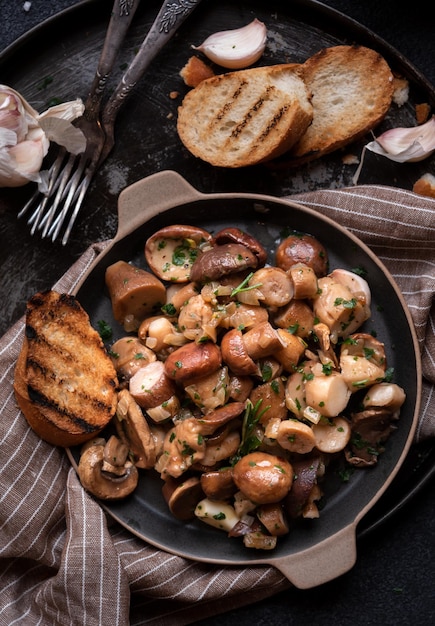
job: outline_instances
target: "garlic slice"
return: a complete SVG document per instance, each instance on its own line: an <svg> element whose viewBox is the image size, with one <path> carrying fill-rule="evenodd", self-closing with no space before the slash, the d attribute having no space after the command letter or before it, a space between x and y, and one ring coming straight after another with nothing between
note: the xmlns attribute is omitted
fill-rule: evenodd
<svg viewBox="0 0 435 626"><path fill-rule="evenodd" d="M267 30L264 23L255 18L252 22L245 26L238 29L227 30L218 32L211 35L199 46L191 46L196 50L203 52L210 60L223 67L230 69L240 69L248 67L257 61L262 55L265 49L267 36Z"/></svg>
<svg viewBox="0 0 435 626"><path fill-rule="evenodd" d="M394 128L385 132L373 141L366 145L367 149L397 162L414 162L423 160L432 154L435 150L435 117L433 116L423 125L407 128Z"/></svg>

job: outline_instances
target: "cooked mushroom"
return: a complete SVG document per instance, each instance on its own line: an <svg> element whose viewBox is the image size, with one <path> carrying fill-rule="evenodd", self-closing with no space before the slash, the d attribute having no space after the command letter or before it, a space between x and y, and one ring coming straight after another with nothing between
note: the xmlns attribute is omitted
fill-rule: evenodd
<svg viewBox="0 0 435 626"><path fill-rule="evenodd" d="M252 452L242 457L235 465L233 469L233 479L238 488L253 502L261 504L278 502L283 499L290 489L293 481L293 469L289 462L283 458L262 452Z"/></svg>
<svg viewBox="0 0 435 626"><path fill-rule="evenodd" d="M190 274L190 279L194 282L200 284L216 280L226 275L236 273L249 268L255 269L258 264L258 260L255 254L249 250L246 246L234 243L222 244L224 245L215 246L198 256L191 269Z"/></svg>
<svg viewBox="0 0 435 626"><path fill-rule="evenodd" d="M278 328L277 332L282 342L282 346L274 352L274 356L282 365L287 372L292 372L299 362L303 354L306 347L305 343L301 338L282 328Z"/></svg>
<svg viewBox="0 0 435 626"><path fill-rule="evenodd" d="M138 337L148 349L152 350L156 354L162 355L159 358L164 358L172 347L182 345L186 341L182 334L178 332L170 319L162 315L147 318L143 320L138 330Z"/></svg>
<svg viewBox="0 0 435 626"><path fill-rule="evenodd" d="M263 359L264 358L275 354L275 352L280 350L285 347L285 343L281 337L281 333L274 329L269 322L264 322L259 324L247 331L242 336L242 340L248 354L253 360Z"/></svg>
<svg viewBox="0 0 435 626"><path fill-rule="evenodd" d="M227 243L237 243L243 245L253 252L257 258L258 262L258 267L263 267L267 260L267 253L266 251L259 241L249 234L235 227L228 227L219 231L215 235L212 241L213 245L221 245Z"/></svg>
<svg viewBox="0 0 435 626"><path fill-rule="evenodd" d="M149 363L156 360L156 356L154 352L148 348L136 337L127 336L116 341L111 347L110 354L118 375L121 380L129 380L140 368Z"/></svg>
<svg viewBox="0 0 435 626"><path fill-rule="evenodd" d="M281 536L286 534L289 532L289 528L282 505L278 503L273 503L269 504L264 504L258 507L257 512L258 519L260 520L263 525L272 536Z"/></svg>
<svg viewBox="0 0 435 626"><path fill-rule="evenodd" d="M86 490L97 497L103 500L115 500L124 498L135 490L138 483L138 471L134 464L121 454L123 462L121 466L121 458L114 459L110 455L110 448L108 454L111 463L105 467L114 467L117 471L111 471L103 470L103 465L107 460L105 457L105 446L98 442L93 445L88 445L81 455L78 466L78 473L81 483Z"/></svg>
<svg viewBox="0 0 435 626"><path fill-rule="evenodd" d="M284 306L289 303L293 296L294 290L292 280L285 271L280 268L274 267L262 267L253 273L249 281L248 285L258 285L258 290L261 295L261 301L262 305L272 308L276 308Z"/></svg>
<svg viewBox="0 0 435 626"><path fill-rule="evenodd" d="M314 237L310 235L295 232L280 243L276 251L275 257L277 266L287 270L296 263L304 263L313 269L317 277L321 277L326 275L328 271L328 255L325 247Z"/></svg>
<svg viewBox="0 0 435 626"><path fill-rule="evenodd" d="M377 408L373 407L351 415L351 422L352 434L350 444L350 450L346 450L346 458L349 463L358 467L376 465L378 457L384 450L384 444L396 426L397 414L388 408Z"/></svg>
<svg viewBox="0 0 435 626"><path fill-rule="evenodd" d="M276 439L278 444L284 449L294 453L302 454L306 454L312 451L316 444L316 440L313 431L312 427L296 419L292 418L291 419L283 420L279 425Z"/></svg>
<svg viewBox="0 0 435 626"><path fill-rule="evenodd" d="M293 284L293 297L296 299L302 299L313 298L317 294L318 288L318 284L317 277L313 269L305 263L296 263L287 270L287 275L290 277Z"/></svg>
<svg viewBox="0 0 435 626"><path fill-rule="evenodd" d="M127 444L132 455L136 466L141 468L148 469L153 467L161 451L162 443L159 439L159 431L150 427L143 414L140 408L128 390L124 389L118 393L118 401L115 424L118 433L121 439Z"/></svg>
<svg viewBox="0 0 435 626"><path fill-rule="evenodd" d="M165 362L165 372L168 377L184 385L190 384L200 378L205 377L217 371L221 367L222 359L221 350L215 343L209 342L199 343L191 342L175 350L168 357Z"/></svg>
<svg viewBox="0 0 435 626"><path fill-rule="evenodd" d="M215 342L217 337L216 329L219 322L218 317L214 315L214 311L210 303L206 302L201 294L192 297L181 307L178 318L178 326L180 330L187 339L193 341L198 341L206 339L210 339Z"/></svg>
<svg viewBox="0 0 435 626"><path fill-rule="evenodd" d="M250 395L250 399L254 407L261 400L261 407L264 408L268 407L267 411L263 412L260 419L260 423L264 425L271 419L274 418L284 419L287 415L287 408L285 402L285 387L282 378L275 378L275 379L254 387Z"/></svg>
<svg viewBox="0 0 435 626"><path fill-rule="evenodd" d="M204 455L201 461L201 465L208 468L214 467L222 461L231 457L236 453L240 445L241 437L238 430L232 430L225 436L223 440L218 439L218 441L214 442L206 441L206 446Z"/></svg>
<svg viewBox="0 0 435 626"><path fill-rule="evenodd" d="M321 452L330 454L334 454L345 449L351 438L351 426L348 420L344 417L338 416L338 417L327 419L322 419L316 424L311 427L315 438L315 447Z"/></svg>
<svg viewBox="0 0 435 626"><path fill-rule="evenodd" d="M337 344L338 338L344 338L355 332L370 316L370 306L364 301L360 301L350 290L347 285L338 282L329 276L327 276L319 279L318 284L319 288L318 293L313 302L313 309L315 317L321 322L325 323L330 329L332 342Z"/></svg>
<svg viewBox="0 0 435 626"><path fill-rule="evenodd" d="M229 376L228 395L229 399L241 402L245 402L249 397L249 395L254 385L253 379L249 376L242 376L231 373L230 378Z"/></svg>
<svg viewBox="0 0 435 626"><path fill-rule="evenodd" d="M200 247L211 240L211 236L208 232L201 228L189 225L173 225L162 228L148 238L145 247L145 257L150 268L160 279L170 282L186 282L190 280L191 269L200 252Z"/></svg>
<svg viewBox="0 0 435 626"><path fill-rule="evenodd" d="M182 481L167 477L162 488L162 492L165 499L172 514L178 519L185 521L195 518L195 509L199 501L204 498L204 493L202 489L200 478L193 476Z"/></svg>
<svg viewBox="0 0 435 626"><path fill-rule="evenodd" d="M194 382L185 386L184 390L194 403L197 406L205 413L225 404L228 400L229 388L229 378L228 369L225 365L207 376L201 378Z"/></svg>
<svg viewBox="0 0 435 626"><path fill-rule="evenodd" d="M190 417L176 423L175 425L166 435L163 448L163 452L156 463L155 468L161 475L164 480L167 475L177 478L192 466L195 462L201 462L204 457L206 446L206 441L202 434L200 421L194 417Z"/></svg>
<svg viewBox="0 0 435 626"><path fill-rule="evenodd" d="M207 498L214 500L227 500L236 493L237 488L233 480L231 467L226 467L215 470L212 470L202 473L200 479L202 489Z"/></svg>
<svg viewBox="0 0 435 626"><path fill-rule="evenodd" d="M242 414L245 409L245 404L242 402L229 402L229 403L212 411L210 411L201 417L196 419L201 426L201 433L205 436L209 436L214 434L216 430L231 422Z"/></svg>
<svg viewBox="0 0 435 626"><path fill-rule="evenodd" d="M326 417L335 417L342 413L348 403L351 393L345 380L342 374L333 370L329 375L316 375L305 381L305 397L307 405L311 407Z"/></svg>
<svg viewBox="0 0 435 626"><path fill-rule="evenodd" d="M111 300L114 319L129 330L137 329L145 316L162 306L166 299L166 291L164 286L156 276L140 268L123 261L119 261L106 268L105 280Z"/></svg>
<svg viewBox="0 0 435 626"><path fill-rule="evenodd" d="M292 300L286 306L281 309L279 309L273 317L273 321L276 326L289 330L294 334L303 338L307 338L310 334L313 328L314 320L314 314L311 307L304 300Z"/></svg>
<svg viewBox="0 0 435 626"><path fill-rule="evenodd" d="M141 408L150 409L156 407L169 400L176 392L176 387L173 380L166 374L164 362L156 360L139 369L129 381L129 391Z"/></svg>
<svg viewBox="0 0 435 626"><path fill-rule="evenodd" d="M313 488L317 483L318 476L321 463L321 457L317 452L309 455L305 455L293 461L294 478L292 487L283 502L286 512L291 519L296 518L302 515L303 510L307 503Z"/></svg>
<svg viewBox="0 0 435 626"><path fill-rule="evenodd" d="M204 498L197 505L195 509L195 514L197 518L214 527L229 532L239 520L233 507L225 501L212 500L208 498Z"/></svg>
<svg viewBox="0 0 435 626"><path fill-rule="evenodd" d="M402 405L406 399L406 395L403 389L398 384L383 382L371 386L364 398L362 402L363 409L374 407L380 407L387 408L393 412L397 411Z"/></svg>
<svg viewBox="0 0 435 626"><path fill-rule="evenodd" d="M225 306L225 315L220 320L220 327L227 329L233 328L240 329L248 329L268 321L269 317L267 310L263 307L250 305L242 303L231 302Z"/></svg>
<svg viewBox="0 0 435 626"><path fill-rule="evenodd" d="M244 344L242 332L238 329L234 328L223 335L221 342L222 359L227 364L231 371L233 373L238 376L248 376L258 373L258 368L254 361L249 355Z"/></svg>
<svg viewBox="0 0 435 626"><path fill-rule="evenodd" d="M368 306L371 304L371 293L370 288L366 280L362 276L351 271L340 268L336 268L330 273L330 277L337 282L347 286L352 294L361 302Z"/></svg>

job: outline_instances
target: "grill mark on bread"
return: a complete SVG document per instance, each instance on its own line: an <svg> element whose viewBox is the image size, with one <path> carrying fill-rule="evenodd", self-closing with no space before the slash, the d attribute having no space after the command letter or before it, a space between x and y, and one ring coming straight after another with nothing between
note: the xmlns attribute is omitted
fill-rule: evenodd
<svg viewBox="0 0 435 626"><path fill-rule="evenodd" d="M242 94L244 89L248 83L245 81L241 81L239 85L233 94L230 100L225 103L221 109L216 115L214 122L221 121L227 113L229 113L235 104Z"/></svg>
<svg viewBox="0 0 435 626"><path fill-rule="evenodd" d="M51 292L43 292L34 296L29 302L27 308L25 333L27 345L25 373L26 388L29 399L40 412L42 419L69 433L97 433L109 422L115 411L116 405L116 388L118 383L114 367L96 330L91 326L88 315L73 296Z"/></svg>

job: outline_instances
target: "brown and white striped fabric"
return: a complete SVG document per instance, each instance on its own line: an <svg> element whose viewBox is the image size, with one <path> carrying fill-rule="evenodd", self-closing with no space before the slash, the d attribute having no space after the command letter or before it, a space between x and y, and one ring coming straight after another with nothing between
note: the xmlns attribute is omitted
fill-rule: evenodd
<svg viewBox="0 0 435 626"><path fill-rule="evenodd" d="M84 492L63 451L41 441L28 427L15 402L12 387L15 361L20 348L24 324L22 319L0 340L0 397L1 405L0 436L0 626L18 625L113 626L151 624L180 626L267 597L284 589L290 585L275 568L254 566L245 568L216 566L192 562L156 549L131 534L105 515L97 503ZM407 302L415 324L423 360L423 399L416 441L435 436L435 408L434 395L435 373L435 200L422 198L410 192L378 186L360 186L345 190L326 190L293 196L294 200L307 205L350 229L374 251L394 276ZM69 292L95 257L104 247L104 243L91 246L54 288Z"/></svg>

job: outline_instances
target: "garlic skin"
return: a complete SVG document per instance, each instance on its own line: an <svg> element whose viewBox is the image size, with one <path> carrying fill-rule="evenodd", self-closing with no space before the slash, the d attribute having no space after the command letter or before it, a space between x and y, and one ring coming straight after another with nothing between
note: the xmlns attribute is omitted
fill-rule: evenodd
<svg viewBox="0 0 435 626"><path fill-rule="evenodd" d="M230 69L243 69L253 64L261 57L265 49L267 37L267 30L264 23L255 18L252 22L245 26L237 29L227 30L218 32L211 35L199 46L191 46L196 50L203 52L208 59L225 68Z"/></svg>
<svg viewBox="0 0 435 626"><path fill-rule="evenodd" d="M51 107L40 115L16 90L4 85L0 85L0 187L15 187L22 186L31 181L43 184L43 177L40 172L43 160L49 149L50 141L63 145L70 151L76 154L83 152L86 142L83 132L71 125L71 121L83 114L84 106L80 99Z"/></svg>
<svg viewBox="0 0 435 626"><path fill-rule="evenodd" d="M425 123L419 126L407 128L394 128L387 131L365 146L369 150L399 163L420 161L430 156L435 150L435 118L434 116Z"/></svg>

